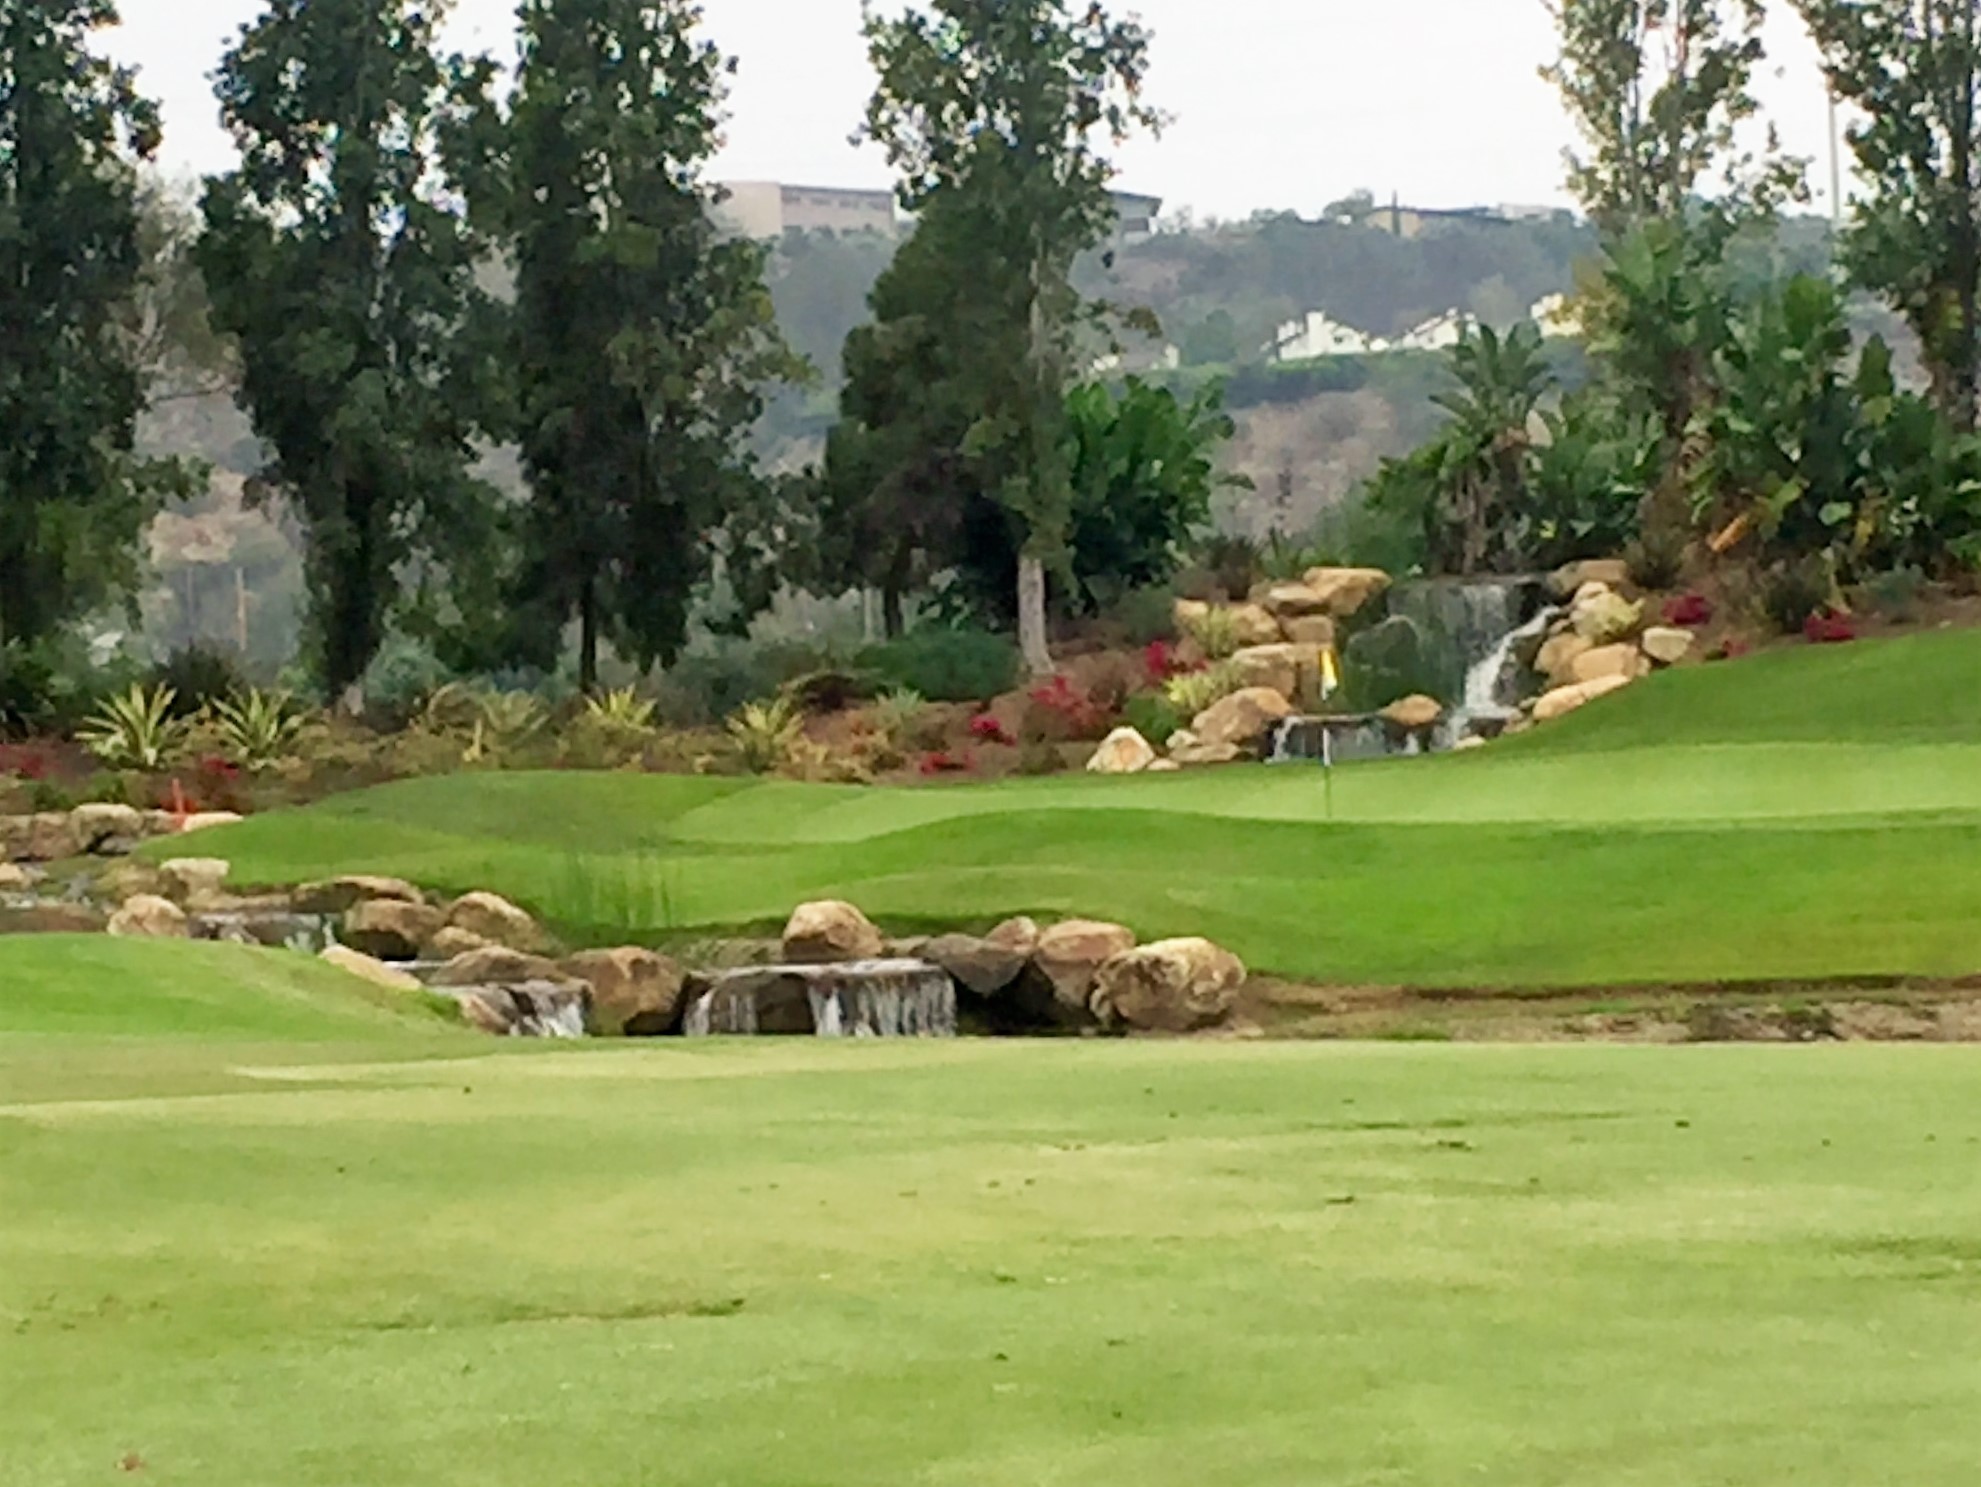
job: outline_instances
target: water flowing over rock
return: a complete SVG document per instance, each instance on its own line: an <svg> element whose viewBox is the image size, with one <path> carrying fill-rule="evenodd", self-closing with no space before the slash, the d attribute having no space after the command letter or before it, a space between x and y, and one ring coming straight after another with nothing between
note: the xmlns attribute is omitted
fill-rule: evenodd
<svg viewBox="0 0 1981 1487"><path fill-rule="evenodd" d="M1393 728L1376 714L1293 717L1281 724L1274 734L1268 761L1276 764L1332 762L1336 764L1421 755L1425 749L1421 733Z"/></svg>
<svg viewBox="0 0 1981 1487"><path fill-rule="evenodd" d="M685 1036L954 1037L957 1030L956 986L940 967L920 960L872 960L831 965L796 965L728 971L690 980L683 1029Z"/></svg>
<svg viewBox="0 0 1981 1487"><path fill-rule="evenodd" d="M315 956L334 943L333 921L327 916L298 914L279 905L210 911L193 916L190 926L193 939L282 949Z"/></svg>
<svg viewBox="0 0 1981 1487"><path fill-rule="evenodd" d="M585 1038L589 1006L589 989L574 984L530 982L521 985L454 989L444 993L453 996L469 1024L493 1035L519 1038L572 1040Z"/></svg>

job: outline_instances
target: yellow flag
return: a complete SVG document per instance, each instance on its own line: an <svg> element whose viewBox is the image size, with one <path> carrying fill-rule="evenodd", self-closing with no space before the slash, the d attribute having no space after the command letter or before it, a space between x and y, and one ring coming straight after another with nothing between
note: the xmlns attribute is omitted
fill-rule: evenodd
<svg viewBox="0 0 1981 1487"><path fill-rule="evenodd" d="M1323 700L1330 698L1340 687L1339 663L1334 648L1330 646L1323 649L1321 660L1321 679Z"/></svg>

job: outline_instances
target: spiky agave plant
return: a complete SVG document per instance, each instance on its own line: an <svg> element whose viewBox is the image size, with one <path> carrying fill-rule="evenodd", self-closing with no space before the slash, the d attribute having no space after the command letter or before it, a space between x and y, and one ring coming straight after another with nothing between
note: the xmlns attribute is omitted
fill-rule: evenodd
<svg viewBox="0 0 1981 1487"><path fill-rule="evenodd" d="M87 720L77 737L94 756L113 768L153 770L163 767L183 745L187 726L171 714L178 695L171 687L148 688L134 684L127 692L111 697Z"/></svg>
<svg viewBox="0 0 1981 1487"><path fill-rule="evenodd" d="M747 704L727 724L728 735L737 748L745 767L755 774L767 774L788 762L802 735L803 718L790 701L780 698L769 702Z"/></svg>
<svg viewBox="0 0 1981 1487"><path fill-rule="evenodd" d="M287 694L251 688L215 705L212 716L218 732L222 756L231 763L253 772L263 772L287 759L307 723L307 715Z"/></svg>

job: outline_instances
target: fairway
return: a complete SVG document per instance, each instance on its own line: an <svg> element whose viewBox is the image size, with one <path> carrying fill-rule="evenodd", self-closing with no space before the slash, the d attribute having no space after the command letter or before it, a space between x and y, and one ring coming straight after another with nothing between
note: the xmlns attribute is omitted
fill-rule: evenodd
<svg viewBox="0 0 1981 1487"><path fill-rule="evenodd" d="M236 882L275 885L350 872L391 872L444 890L495 889L532 906L577 941L666 940L781 923L797 901L846 896L899 932L987 926L1010 914L1115 918L1146 937L1201 933L1233 947L1257 970L1318 982L1525 988L1888 976L1963 977L1981 969L1981 701L1981 636L1957 632L1669 672L1538 732L1471 754L1343 767L1329 791L1318 769L1254 767L1138 779L1058 778L911 790L631 775L473 774L404 783L210 834L200 848L234 861Z"/></svg>
<svg viewBox="0 0 1981 1487"><path fill-rule="evenodd" d="M1209 1044L654 1045L591 1051L507 1049L367 1006L274 1036L252 1016L147 1022L147 984L203 982L211 1005L263 1006L273 958L220 947L128 951L126 1036L64 1029L49 1011L93 965L78 942L48 941L32 966L0 947L0 1485L46 1487L135 1479L159 1484L510 1487L1149 1484L1480 1483L1483 1487L1966 1484L1980 1455L1981 1188L1971 1180L1981 1141L1981 1054L1965 1048L1510 1049Z"/></svg>

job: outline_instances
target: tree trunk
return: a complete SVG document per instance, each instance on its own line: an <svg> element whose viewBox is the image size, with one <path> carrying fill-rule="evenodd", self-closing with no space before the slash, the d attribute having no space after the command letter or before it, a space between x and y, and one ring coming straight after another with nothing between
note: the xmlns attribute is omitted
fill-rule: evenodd
<svg viewBox="0 0 1981 1487"><path fill-rule="evenodd" d="M598 688L598 616L595 578L588 576L582 582L579 601L580 635L580 689L587 696L596 696Z"/></svg>
<svg viewBox="0 0 1981 1487"><path fill-rule="evenodd" d="M897 548L892 562L881 586L884 637L888 640L901 638L905 628L903 599L912 573L913 548L904 540Z"/></svg>
<svg viewBox="0 0 1981 1487"><path fill-rule="evenodd" d="M1020 557L1018 577L1018 614L1020 645L1026 667L1034 677L1049 677L1055 669L1048 641L1046 606L1047 583L1044 562L1030 555Z"/></svg>

